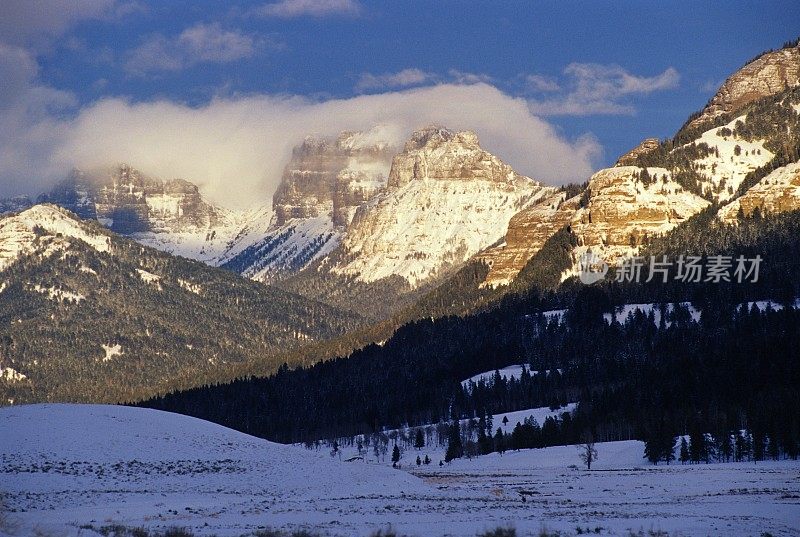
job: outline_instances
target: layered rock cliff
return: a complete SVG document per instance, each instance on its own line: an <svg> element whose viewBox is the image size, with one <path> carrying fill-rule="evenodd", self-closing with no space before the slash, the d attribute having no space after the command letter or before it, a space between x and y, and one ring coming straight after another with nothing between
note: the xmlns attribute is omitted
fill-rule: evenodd
<svg viewBox="0 0 800 537"><path fill-rule="evenodd" d="M708 201L686 190L674 181L670 171L662 168L646 168L646 175L641 168L626 166L601 170L591 177L588 187L588 200L585 206L576 211L571 221L571 228L577 237L579 249L591 249L609 262L616 262L619 258L631 255L651 237L665 233L709 205Z"/></svg>
<svg viewBox="0 0 800 537"><path fill-rule="evenodd" d="M241 226L240 216L215 206L203 199L196 185L183 179L164 180L149 176L125 163L105 170L90 172L75 170L41 199L59 205L86 219L95 219L117 233L134 237L141 242L169 252L192 258L209 261L221 253Z"/></svg>
<svg viewBox="0 0 800 537"><path fill-rule="evenodd" d="M430 127L414 133L400 154L394 158L386 190L358 210L344 239L336 262L331 269L334 273L354 277L361 281L370 282L393 276L401 276L413 287L430 281L450 269L460 266L473 255L501 239L512 216L526 205L553 194L555 190L519 174L495 156L481 148L476 134L469 131L456 132L440 127Z"/></svg>
<svg viewBox="0 0 800 537"><path fill-rule="evenodd" d="M546 241L561 228L569 224L580 204L580 195L566 200L566 192L559 191L542 199L520 211L511 218L502 244L489 248L476 257L489 265L489 271L482 286L495 287L511 283L532 256L540 250Z"/></svg>
<svg viewBox="0 0 800 537"><path fill-rule="evenodd" d="M308 137L294 149L290 162L285 167L279 187L273 197L272 217L267 226L258 225L267 214L263 211L254 224L248 224L231 246L219 259L220 265L254 279L266 282L278 280L296 273L335 250L358 209L386 186L394 148L380 126L365 132L347 131L334 138Z"/></svg>
<svg viewBox="0 0 800 537"><path fill-rule="evenodd" d="M688 123L690 127L699 126L719 116L736 111L761 98L779 93L800 83L800 46L794 46L789 48L768 52L750 62L726 80L715 95L701 112L699 116Z"/></svg>
<svg viewBox="0 0 800 537"><path fill-rule="evenodd" d="M380 132L377 128L369 132L343 132L334 140L326 138L307 137L300 146L294 149L291 160L285 168L280 185L273 198L273 207L276 225L281 226L292 219L312 218L330 214L334 226L348 226L358 206L370 199L376 192L385 186L394 150L390 143L380 137Z"/></svg>
<svg viewBox="0 0 800 537"><path fill-rule="evenodd" d="M739 216L749 217L758 211L761 215L800 210L800 163L793 163L786 166L776 169L752 187L743 195L721 209L718 216L724 221L731 223L735 223Z"/></svg>

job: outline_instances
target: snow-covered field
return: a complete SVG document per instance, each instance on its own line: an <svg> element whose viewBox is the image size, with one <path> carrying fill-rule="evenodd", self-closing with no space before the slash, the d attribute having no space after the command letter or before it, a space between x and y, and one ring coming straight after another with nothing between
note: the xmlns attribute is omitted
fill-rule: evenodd
<svg viewBox="0 0 800 537"><path fill-rule="evenodd" d="M153 528L183 527L201 535L248 535L260 528L306 527L325 534L364 535L389 526L406 535L471 535L500 526L515 526L519 534L537 534L543 529L569 535L590 529L604 535L654 529L682 535L797 535L800 527L800 463L795 461L687 466L651 466L642 461L642 444L633 441L598 444L599 459L591 473L578 468L576 448L568 446L493 455L416 469L414 452L405 452L400 471L381 463L342 462L326 453L267 442L201 420L152 410L90 405L35 405L0 409L0 496L7 512L0 520L17 535L95 535L92 529L116 523Z"/></svg>

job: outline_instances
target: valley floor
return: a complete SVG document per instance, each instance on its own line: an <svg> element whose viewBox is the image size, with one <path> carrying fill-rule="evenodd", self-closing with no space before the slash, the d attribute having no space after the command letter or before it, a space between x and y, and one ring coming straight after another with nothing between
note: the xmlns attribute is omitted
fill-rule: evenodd
<svg viewBox="0 0 800 537"><path fill-rule="evenodd" d="M244 536L265 528L306 528L329 535L365 535L390 526L401 534L471 536L499 526L515 526L519 535L538 534L543 529L569 536L591 530L605 536L659 530L674 535L800 535L800 461L652 467L642 459L642 444L634 441L598 444L599 459L590 473L578 467L577 448L569 446L495 454L442 466L409 464L415 453L406 453L398 471L385 464L340 461L324 452L266 442L201 420L152 410L90 405L34 405L0 409L0 500L6 512L0 514L0 534L27 536L38 530L44 535L96 535L94 530L111 524L158 529L183 526L197 535Z"/></svg>

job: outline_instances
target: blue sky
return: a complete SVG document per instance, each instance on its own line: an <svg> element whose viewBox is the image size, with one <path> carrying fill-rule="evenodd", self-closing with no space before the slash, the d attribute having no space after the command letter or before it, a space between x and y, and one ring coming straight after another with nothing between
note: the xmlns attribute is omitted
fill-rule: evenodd
<svg viewBox="0 0 800 537"><path fill-rule="evenodd" d="M436 120L476 130L486 145L521 171L552 183L586 179L591 170L607 165L646 136L667 137L710 98L725 78L759 52L799 36L800 6L796 1L737 2L506 2L291 0L236 2L198 1L147 2L138 0L5 0L0 6L0 74L7 82L0 119L7 137L0 136L0 194L36 190L64 174L64 167L102 164L104 160L134 159L155 173L188 175L218 194L241 180L243 192L256 193L272 189L286 153L304 128L320 132L369 127L369 122L389 123L400 138L410 129ZM262 148L216 150L212 160L200 148L215 147L207 132L214 131L218 145L242 146L245 139ZM154 147L139 141L146 135L158 140ZM269 155L268 164L252 156L259 152ZM132 133L119 135L123 125L131 125Z"/></svg>

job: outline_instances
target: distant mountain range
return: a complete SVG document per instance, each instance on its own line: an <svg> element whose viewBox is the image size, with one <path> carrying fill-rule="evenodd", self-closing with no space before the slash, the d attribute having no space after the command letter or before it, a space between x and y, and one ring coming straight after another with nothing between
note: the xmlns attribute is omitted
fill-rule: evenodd
<svg viewBox="0 0 800 537"><path fill-rule="evenodd" d="M532 268L534 257L565 232L564 262L547 274L547 286L554 287L576 275L578 258L590 249L612 265L710 208L720 222L735 224L740 217L800 210L800 48L795 44L763 54L729 77L712 100L669 140L649 139L580 185L549 187L521 174L481 147L476 133L435 126L416 130L401 149L388 142L379 126L367 132L345 132L335 138L307 138L295 149L270 206L246 212L232 212L209 203L191 180L153 178L126 164L98 172L75 172L35 202L24 197L0 201L0 272L1 368L14 370L0 380L4 400L122 400L177 383L182 386L235 374L273 371L287 355L292 362L315 361L389 336L398 325L421 317L464 313L489 306L507 294L543 284L541 263ZM115 375L141 366L146 370L124 383ZM299 350L315 343L335 340L321 352ZM214 370L221 363L239 363L222 374ZM67 367L55 367L53 351ZM107 382L114 388L100 395Z"/></svg>

